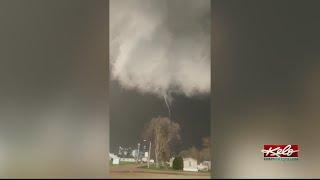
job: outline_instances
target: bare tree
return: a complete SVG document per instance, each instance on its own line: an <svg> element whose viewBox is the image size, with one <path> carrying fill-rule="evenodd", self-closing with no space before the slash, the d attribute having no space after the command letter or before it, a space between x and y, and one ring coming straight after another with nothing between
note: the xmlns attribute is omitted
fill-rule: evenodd
<svg viewBox="0 0 320 180"><path fill-rule="evenodd" d="M150 122L146 124L143 133L143 138L151 140L154 145L153 150L155 158L156 165L159 166L159 162L163 163L167 161L170 158L171 148L173 144L176 140L180 140L180 136L179 134L180 130L180 126L179 124L172 121L168 118L164 117L160 117L156 118L153 118Z"/></svg>

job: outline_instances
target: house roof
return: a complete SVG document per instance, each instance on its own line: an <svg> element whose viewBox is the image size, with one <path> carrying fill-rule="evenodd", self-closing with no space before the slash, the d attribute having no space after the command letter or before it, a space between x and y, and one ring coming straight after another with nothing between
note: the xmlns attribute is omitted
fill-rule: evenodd
<svg viewBox="0 0 320 180"><path fill-rule="evenodd" d="M184 160L189 160L198 161L196 159L189 157L185 158L182 159Z"/></svg>

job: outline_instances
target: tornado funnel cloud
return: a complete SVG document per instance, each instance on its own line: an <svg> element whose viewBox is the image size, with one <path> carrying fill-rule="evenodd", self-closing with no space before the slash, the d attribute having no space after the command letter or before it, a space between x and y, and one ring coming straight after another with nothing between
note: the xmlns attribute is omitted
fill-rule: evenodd
<svg viewBox="0 0 320 180"><path fill-rule="evenodd" d="M164 100L166 105L168 109L169 120L170 118L171 120L171 111L170 106L167 100L167 95L162 96L164 97Z"/></svg>

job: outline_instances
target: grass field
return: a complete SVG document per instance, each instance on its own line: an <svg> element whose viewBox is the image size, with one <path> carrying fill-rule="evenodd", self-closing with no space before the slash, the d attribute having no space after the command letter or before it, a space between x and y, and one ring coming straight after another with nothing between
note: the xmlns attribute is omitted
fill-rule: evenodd
<svg viewBox="0 0 320 180"><path fill-rule="evenodd" d="M120 179L130 179L128 178L135 179L161 179L159 178L168 179L210 179L210 173L208 172L191 172L177 171L170 168L161 168L159 169L155 167L147 168L147 164L143 164L127 163L129 164L112 165L111 167L110 174L111 178Z"/></svg>

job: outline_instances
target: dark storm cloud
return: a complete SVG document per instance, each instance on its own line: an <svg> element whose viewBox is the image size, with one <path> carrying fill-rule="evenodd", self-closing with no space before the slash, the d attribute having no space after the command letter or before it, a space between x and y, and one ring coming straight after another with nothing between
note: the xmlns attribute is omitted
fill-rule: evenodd
<svg viewBox="0 0 320 180"><path fill-rule="evenodd" d="M117 82L111 82L110 86L110 139L111 137L110 144L111 152L116 153L119 146L128 146L137 147L137 143L141 140L141 136L144 125L153 118L158 116L167 117L168 113L164 101L151 94L142 94L135 91L122 89ZM172 104L172 114L171 119L181 125L181 140L174 149L175 152L179 152L180 150L188 148L193 145L200 148L202 137L206 137L210 135L210 101L209 96L203 96L200 98L189 98L182 95L175 95Z"/></svg>
<svg viewBox="0 0 320 180"><path fill-rule="evenodd" d="M210 7L210 0L200 0L198 1L190 0L110 0L110 39L111 57L110 61L112 76L113 79L118 81L122 87L129 89L134 89L142 93L150 93L161 97L172 92L189 96L201 94L208 94L210 91Z"/></svg>

